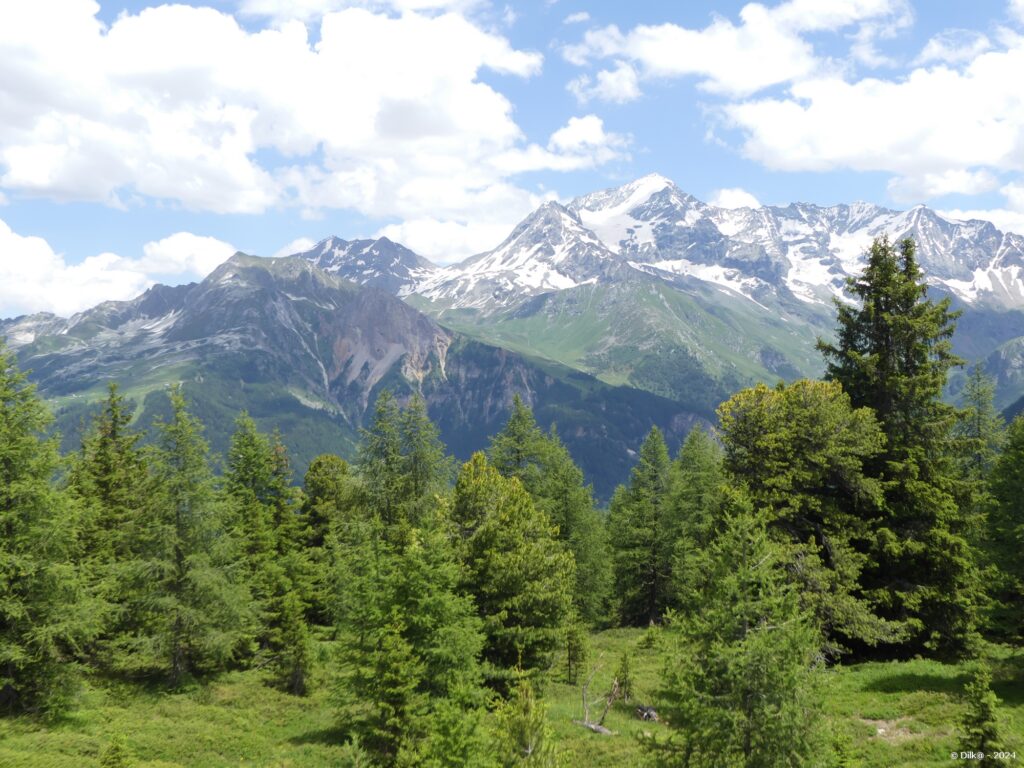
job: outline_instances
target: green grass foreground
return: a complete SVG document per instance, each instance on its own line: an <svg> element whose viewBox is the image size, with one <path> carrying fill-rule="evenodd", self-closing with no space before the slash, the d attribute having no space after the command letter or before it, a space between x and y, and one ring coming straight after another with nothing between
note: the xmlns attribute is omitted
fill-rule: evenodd
<svg viewBox="0 0 1024 768"><path fill-rule="evenodd" d="M208 684L173 694L95 680L87 680L73 713L55 723L43 724L28 717L0 719L0 766L7 768L86 768L99 765L99 752L114 738L121 734L140 768L212 768L248 766L264 768L334 768L345 764L346 752L330 700L330 680L321 676L310 696L296 699L266 686L258 670L225 674ZM847 766L874 768L962 765L970 761L950 760L950 752L960 749L956 732L964 708L960 698L967 676L965 667L923 660L841 666L827 672L825 707L834 732L846 743ZM660 643L645 648L643 630L610 630L591 637L592 701L606 691L623 652L632 651L637 694L633 703L616 705L604 722L616 735L596 735L572 722L582 716L580 687L566 684L564 663L554 668L544 690L549 720L569 766L631 766L643 764L637 734L644 729L664 738L670 732L666 725L641 722L632 714L636 703L656 703L656 690L662 666ZM1000 713L1004 748L1018 751L1017 764L1024 765L1024 650L997 647L993 652L994 689L1001 700ZM322 669L328 668L328 646L324 644Z"/></svg>

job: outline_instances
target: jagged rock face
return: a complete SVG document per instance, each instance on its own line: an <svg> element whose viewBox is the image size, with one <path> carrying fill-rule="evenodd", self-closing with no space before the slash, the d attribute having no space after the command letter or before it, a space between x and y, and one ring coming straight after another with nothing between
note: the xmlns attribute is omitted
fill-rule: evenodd
<svg viewBox="0 0 1024 768"><path fill-rule="evenodd" d="M516 227L506 240L493 250L473 257L458 265L440 270L416 287L414 292L445 306L489 311L514 305L532 296L572 288L604 279L621 263L621 259L604 245L595 235L583 226L577 214L553 201L542 206Z"/></svg>
<svg viewBox="0 0 1024 768"><path fill-rule="evenodd" d="M437 271L438 267L409 249L384 237L346 241L337 237L329 237L307 251L295 255L310 261L322 270L359 284L372 286L397 296L404 296Z"/></svg>
<svg viewBox="0 0 1024 768"><path fill-rule="evenodd" d="M119 381L142 407L141 424L149 424L162 413L161 393L167 383L183 382L217 450L224 451L236 413L245 408L269 427L281 427L301 466L319 452L351 453L359 427L365 424L378 393L386 387L403 399L416 391L424 396L448 446L460 457L487 446L488 437L500 429L515 394L535 405L542 425L557 422L602 495L627 474L632 454L653 422L678 441L700 417L677 403L635 390L609 387L573 371L539 367L516 353L459 336L389 293L343 280L300 258L266 259L237 254L199 283L173 288L157 286L131 302L109 302L65 320L48 314L23 317L0 325L44 396L56 399L61 429L75 433L80 427L86 403L102 397L107 381Z"/></svg>
<svg viewBox="0 0 1024 768"><path fill-rule="evenodd" d="M874 238L885 235L895 240L913 236L928 282L972 305L1024 310L1024 237L999 231L987 221L952 221L923 206L900 212L861 202L824 207L800 203L779 207L725 209L706 204L655 173L622 186L578 197L565 206L549 201L524 220L498 248L441 269L387 239L346 242L332 237L302 256L323 268L360 283L375 285L398 296L420 295L440 307L473 309L485 314L501 311L537 296L624 277L623 267L639 270L673 283L673 276L702 281L759 303L767 297L830 306L834 297L845 297L845 279L863 269L865 252Z"/></svg>

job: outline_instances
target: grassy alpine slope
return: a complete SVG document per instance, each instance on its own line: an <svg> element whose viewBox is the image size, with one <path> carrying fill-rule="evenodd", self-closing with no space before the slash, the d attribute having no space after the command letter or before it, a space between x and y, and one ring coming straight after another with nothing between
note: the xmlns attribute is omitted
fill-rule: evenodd
<svg viewBox="0 0 1024 768"><path fill-rule="evenodd" d="M66 717L45 726L30 718L0 719L0 764L8 768L90 768L101 765L99 756L112 740L123 737L136 768L222 768L240 766L267 768L336 768L350 764L330 699L331 680L325 676L331 643L322 642L314 691L306 698L290 696L265 685L260 671L230 672L209 683L179 693L151 692L92 678L82 687L79 703ZM960 749L955 728L964 710L961 696L967 677L966 667L921 659L902 662L873 662L836 667L826 674L825 714L838 743L843 744L847 766L870 768L950 766L950 752ZM590 690L592 700L606 691L622 653L632 653L636 695L630 704L618 703L605 720L615 736L599 736L572 723L582 715L580 686L565 683L564 658L550 671L544 693L548 717L567 766L641 766L644 757L636 735L645 729L663 739L670 732L664 724L642 723L632 712L637 703L657 705L657 690L662 668L659 641L647 648L644 630L616 629L592 635L590 669L597 668ZM1004 745L1024 757L1024 653L996 646L991 653Z"/></svg>

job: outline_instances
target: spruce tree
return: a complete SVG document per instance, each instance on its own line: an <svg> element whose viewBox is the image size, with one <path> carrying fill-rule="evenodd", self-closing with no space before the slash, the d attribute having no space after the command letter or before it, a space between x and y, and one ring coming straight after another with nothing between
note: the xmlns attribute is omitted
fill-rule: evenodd
<svg viewBox="0 0 1024 768"><path fill-rule="evenodd" d="M146 502L148 472L143 451L138 444L143 435L130 430L131 415L129 405L112 382L102 409L93 420L79 451L70 457L67 488L81 510L75 558L81 570L87 589L102 607L100 633L86 649L86 655L95 663L107 666L110 660L106 648L109 639L116 634L125 617L126 589L130 588L126 566L130 559L128 537Z"/></svg>
<svg viewBox="0 0 1024 768"><path fill-rule="evenodd" d="M306 534L300 522L298 496L292 486L287 452L278 434L268 437L260 433L251 417L243 413L237 420L228 455L228 470L225 476L226 488L235 501L236 530L243 543L246 576L259 617L256 639L260 649L258 664L268 663L276 680L288 691L300 695L305 693L311 655L305 613L313 591L313 572L305 546Z"/></svg>
<svg viewBox="0 0 1024 768"><path fill-rule="evenodd" d="M94 419L78 453L71 457L68 485L69 490L79 501L83 509L82 525L79 534L79 544L83 558L89 560L89 569L105 577L113 564L126 556L124 534L144 502L146 471L143 454L138 444L143 435L130 429L131 413L125 397L119 393L116 383L108 384L108 395L101 411Z"/></svg>
<svg viewBox="0 0 1024 768"><path fill-rule="evenodd" d="M452 514L456 526L464 537L463 550L467 570L465 588L474 598L484 626L486 672L492 685L502 691L520 668L529 674L549 666L551 653L560 646L572 611L571 597L575 571L572 556L556 538L549 520L534 504L518 480L505 478L490 466L482 453L477 453L463 467L456 482Z"/></svg>
<svg viewBox="0 0 1024 768"><path fill-rule="evenodd" d="M540 430L530 409L515 395L511 414L505 426L492 440L488 455L493 466L505 477L514 477L520 480L536 505L546 513L558 530L558 538L565 542L572 553L577 566L573 599L580 617L590 625L606 618L611 591L611 554L605 525L599 512L595 508L591 488L585 484L583 474L559 438L554 426L547 435Z"/></svg>
<svg viewBox="0 0 1024 768"><path fill-rule="evenodd" d="M23 712L57 713L67 707L74 680L74 655L99 629L95 620L97 606L83 587L81 575L72 561L78 511L68 495L54 487L53 480L59 462L55 439L43 437L51 418L26 376L18 369L13 355L0 344L0 712L5 714Z"/></svg>
<svg viewBox="0 0 1024 768"><path fill-rule="evenodd" d="M671 645L661 690L662 712L673 732L668 740L646 739L645 744L658 765L692 768L718 768L722 766L799 766L811 764L822 755L821 704L818 691L820 631L800 606L798 596L784 571L786 553L770 539L762 514L756 514L742 491L728 490L723 505L723 530L710 547L709 568L703 610L669 625L666 639Z"/></svg>
<svg viewBox="0 0 1024 768"><path fill-rule="evenodd" d="M974 663L971 679L965 687L964 696L966 707L961 723L960 746L962 751L979 753L984 756L974 763L986 766L1005 765L1005 761L994 758L991 753L1002 751L998 710L999 700L991 686L991 673L987 664L981 660Z"/></svg>
<svg viewBox="0 0 1024 768"><path fill-rule="evenodd" d="M861 591L859 580L867 558L857 547L871 536L865 520L873 518L883 497L879 481L865 475L865 466L882 450L885 440L870 408L851 409L850 400L838 383L803 380L770 388L762 384L739 392L719 408L727 471L747 488L756 507L768 516L769 531L781 542L790 546L789 573L800 589L806 607L814 613L827 636L830 650L839 651L850 639L870 645L893 638L896 629L878 618Z"/></svg>
<svg viewBox="0 0 1024 768"><path fill-rule="evenodd" d="M632 471L629 485L617 488L610 505L609 530L612 544L616 595L622 622L627 625L642 626L659 620L668 604L671 584L664 567L671 559L671 549L675 544L665 536L666 510L670 463L667 447L659 429L653 427L641 447L638 462Z"/></svg>
<svg viewBox="0 0 1024 768"><path fill-rule="evenodd" d="M157 424L158 442L148 461L151 471L147 503L130 532L128 571L133 579L126 605L127 622L113 643L117 666L129 673L163 676L173 688L198 674L224 669L248 643L252 627L250 595L237 566L238 549L227 524L229 504L216 492L201 424L190 414L180 386L170 390L171 420Z"/></svg>
<svg viewBox="0 0 1024 768"><path fill-rule="evenodd" d="M994 501L987 522L988 546L995 569L991 583L991 591L994 601L991 628L999 637L1018 643L1024 636L1024 558L1020 557L1024 549L1024 416L1018 415L1009 426L1003 451L992 470L991 489Z"/></svg>
<svg viewBox="0 0 1024 768"><path fill-rule="evenodd" d="M882 480L885 498L880 513L871 519L869 559L860 580L884 617L904 624L908 636L898 651L904 654L927 651L946 658L968 653L976 641L976 615L980 589L974 557L966 537L968 524L957 502L952 443L955 409L941 400L949 369L963 362L953 354L950 342L958 313L950 311L950 300L931 301L910 238L895 245L882 238L872 244L864 274L848 280L848 289L858 303L850 305L837 301L838 329L836 344L818 341L827 362L827 378L841 383L854 408L871 407L887 439L883 450L865 465L865 475Z"/></svg>

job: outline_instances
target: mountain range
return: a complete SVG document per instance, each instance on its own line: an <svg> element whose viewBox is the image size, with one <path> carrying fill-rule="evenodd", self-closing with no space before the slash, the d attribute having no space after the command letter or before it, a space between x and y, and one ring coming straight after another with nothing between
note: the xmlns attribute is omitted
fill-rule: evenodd
<svg viewBox="0 0 1024 768"><path fill-rule="evenodd" d="M422 392L446 442L463 458L499 428L515 393L527 399L544 425L554 424L603 497L625 476L638 442L653 423L677 441L694 423L713 421L716 404L749 383L821 375L822 363L814 342L834 331L834 300L847 301L846 279L862 270L867 249L877 236L914 237L930 291L962 309L954 348L969 361L982 364L997 380L997 403L1009 407L1024 395L1024 238L981 221L954 221L922 205L900 212L865 203L728 209L705 204L660 175L650 175L622 186L538 207L495 249L443 267L386 238L347 241L333 236L292 257L269 259L237 254L198 284L154 287L133 301L105 303L67 319L41 314L0 321L0 330L58 412L58 424L72 443L108 379L118 380L137 404L143 425L166 411L165 384L183 380L216 448L222 448L237 410L246 407L261 424L281 428L299 466L326 449L349 455L378 391ZM955 400L960 378L952 378L948 395Z"/></svg>

